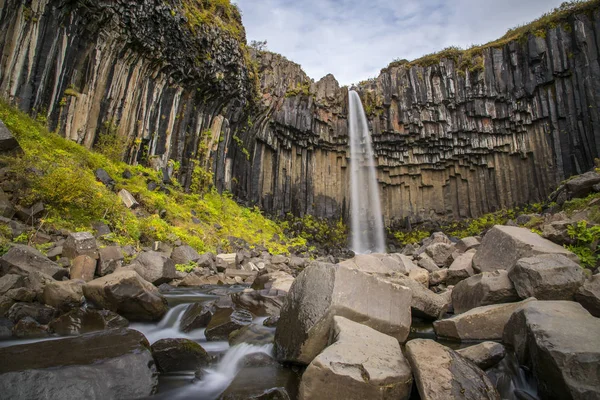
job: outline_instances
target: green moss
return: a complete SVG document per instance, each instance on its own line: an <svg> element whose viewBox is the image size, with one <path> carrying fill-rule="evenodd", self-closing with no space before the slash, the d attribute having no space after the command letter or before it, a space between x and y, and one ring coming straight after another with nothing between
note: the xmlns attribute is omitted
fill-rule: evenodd
<svg viewBox="0 0 600 400"><path fill-rule="evenodd" d="M404 245L418 243L432 234L428 231L417 230L413 230L405 233L404 231L391 232L393 236L400 244Z"/></svg>
<svg viewBox="0 0 600 400"><path fill-rule="evenodd" d="M305 82L301 83L297 83L295 87L294 88L290 88L286 91L285 96L286 98L290 97L294 97L299 95L310 96L311 94L310 90L311 86L310 82Z"/></svg>
<svg viewBox="0 0 600 400"><path fill-rule="evenodd" d="M181 271L179 272L184 272L188 273L192 271L193 269L197 267L197 265L195 262L191 261L187 264L176 264L175 266L176 270Z"/></svg>
<svg viewBox="0 0 600 400"><path fill-rule="evenodd" d="M65 96L77 97L79 96L79 92L78 92L73 88L67 88L64 93Z"/></svg>
<svg viewBox="0 0 600 400"><path fill-rule="evenodd" d="M245 32L241 20L241 14L237 6L228 0L182 0L180 5L181 11L185 17L190 28L194 31L200 26L205 25L210 25L219 27L222 31L226 32L240 41L245 42Z"/></svg>

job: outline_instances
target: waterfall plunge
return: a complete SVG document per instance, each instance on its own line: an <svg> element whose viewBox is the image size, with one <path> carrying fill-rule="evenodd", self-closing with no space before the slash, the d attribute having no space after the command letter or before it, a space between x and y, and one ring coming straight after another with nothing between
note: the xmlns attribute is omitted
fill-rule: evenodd
<svg viewBox="0 0 600 400"><path fill-rule="evenodd" d="M351 248L356 254L385 253L385 244L383 222L379 194L379 190L376 178L374 156L365 113L359 95L352 89L349 93L349 130L351 157L350 161L351 187Z"/></svg>

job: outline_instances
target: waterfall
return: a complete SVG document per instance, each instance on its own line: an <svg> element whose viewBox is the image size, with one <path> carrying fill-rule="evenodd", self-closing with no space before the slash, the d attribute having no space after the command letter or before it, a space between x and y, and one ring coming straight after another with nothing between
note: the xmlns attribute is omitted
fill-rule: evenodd
<svg viewBox="0 0 600 400"><path fill-rule="evenodd" d="M376 177L374 156L367 121L359 95L355 91L349 90L349 126L350 148L351 202L351 248L356 254L385 253L385 244L383 222L379 194L379 190Z"/></svg>

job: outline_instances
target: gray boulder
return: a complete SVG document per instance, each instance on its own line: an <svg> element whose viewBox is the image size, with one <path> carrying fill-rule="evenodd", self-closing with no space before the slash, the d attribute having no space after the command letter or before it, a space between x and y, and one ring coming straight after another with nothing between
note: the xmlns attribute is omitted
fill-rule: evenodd
<svg viewBox="0 0 600 400"><path fill-rule="evenodd" d="M455 313L459 314L480 306L496 304L516 302L519 298L512 282L509 278L507 270L500 270L493 272L484 272L468 278L458 283L454 288L452 292L452 302Z"/></svg>
<svg viewBox="0 0 600 400"><path fill-rule="evenodd" d="M469 251L460 255L453 261L448 270L448 273L445 282L449 285L455 285L461 281L475 275L475 273L472 265L474 256L476 254L474 250Z"/></svg>
<svg viewBox="0 0 600 400"><path fill-rule="evenodd" d="M126 207L130 209L134 209L138 207L140 205L139 204L131 193L125 189L121 189L118 193L118 195L122 202Z"/></svg>
<svg viewBox="0 0 600 400"><path fill-rule="evenodd" d="M248 291L238 292L231 295L232 300L235 305L249 311L256 316L278 316L287 292L265 290L257 291L252 291Z"/></svg>
<svg viewBox="0 0 600 400"><path fill-rule="evenodd" d="M430 245L425 248L425 253L440 267L448 267L453 262L452 255L455 251L455 247L450 244L442 242L438 242Z"/></svg>
<svg viewBox="0 0 600 400"><path fill-rule="evenodd" d="M305 400L321 398L340 399L409 399L412 385L412 374L409 366L396 339L365 326L336 315L333 319L330 345L310 363L303 375L299 391L299 399Z"/></svg>
<svg viewBox="0 0 600 400"><path fill-rule="evenodd" d="M600 319L594 317L578 303L567 301L538 301L528 303L513 314L504 332L504 342L513 346L520 363L529 366L537 380L541 398L554 399L600 399L600 334Z"/></svg>
<svg viewBox="0 0 600 400"><path fill-rule="evenodd" d="M534 233L527 229L518 227L496 225L487 232L473 260L473 265L476 271L481 272L491 272L502 269L509 269L514 266L519 259L544 254L562 254L576 263L578 260L577 256L563 247L549 241Z"/></svg>
<svg viewBox="0 0 600 400"><path fill-rule="evenodd" d="M49 335L45 326L39 323L31 317L26 317L21 319L13 326L12 331L12 336L19 338L25 339L29 339L46 337Z"/></svg>
<svg viewBox="0 0 600 400"><path fill-rule="evenodd" d="M205 328L209 323L212 317L214 310L214 302L207 303L194 303L189 305L186 309L181 319L180 326L181 331L186 333L196 329Z"/></svg>
<svg viewBox="0 0 600 400"><path fill-rule="evenodd" d="M8 363L0 363L0 391L3 397L16 400L23 399L128 399L150 396L155 390L158 380L156 368L146 338L140 333L133 330L112 330L103 332L61 339L0 348L0 359L12 361Z"/></svg>
<svg viewBox="0 0 600 400"><path fill-rule="evenodd" d="M53 278L58 280L68 276L69 270L62 267L49 259L35 248L24 245L13 245L6 254L0 258L0 275L11 274L23 275L26 276L33 272L40 272Z"/></svg>
<svg viewBox="0 0 600 400"><path fill-rule="evenodd" d="M572 198L584 197L593 191L593 186L600 183L600 174L594 171L590 171L583 174L574 177L569 180L565 184L566 188L569 193L569 197Z"/></svg>
<svg viewBox="0 0 600 400"><path fill-rule="evenodd" d="M99 249L99 259L97 268L97 272L99 276L104 276L113 272L117 269L121 267L124 259L124 257L120 246L107 246Z"/></svg>
<svg viewBox="0 0 600 400"><path fill-rule="evenodd" d="M212 317L205 331L205 336L208 341L223 340L228 340L229 334L252 323L252 316L250 312L246 310L235 310L231 308L217 308Z"/></svg>
<svg viewBox="0 0 600 400"><path fill-rule="evenodd" d="M261 346L273 343L274 335L274 329L263 325L250 324L230 333L228 338L230 346L234 346L243 343Z"/></svg>
<svg viewBox="0 0 600 400"><path fill-rule="evenodd" d="M480 368L484 370L492 367L496 365L505 357L506 353L505 347L501 344L496 342L487 341L482 343L457 350L460 355L476 364Z"/></svg>
<svg viewBox="0 0 600 400"><path fill-rule="evenodd" d="M438 271L440 269L430 256L429 257L426 253L422 253L416 257L418 257L417 265L431 273Z"/></svg>
<svg viewBox="0 0 600 400"><path fill-rule="evenodd" d="M175 264L188 264L191 262L197 262L201 257L199 253L189 245L183 245L175 248L173 251L171 257Z"/></svg>
<svg viewBox="0 0 600 400"><path fill-rule="evenodd" d="M159 371L163 373L169 372L186 371L194 371L209 363L210 357L201 345L191 340L183 338L177 338L175 339L161 339L151 345L152 354L156 362Z"/></svg>
<svg viewBox="0 0 600 400"><path fill-rule="evenodd" d="M148 252L143 252L134 259L130 267L136 271L141 277L157 286L177 278L175 264L172 259L171 259L162 253L153 251L146 251Z"/></svg>
<svg viewBox="0 0 600 400"><path fill-rule="evenodd" d="M342 316L361 323L374 329L394 337L401 342L405 341L409 332L411 321L411 290L360 271L339 265L335 266L327 264L315 264L306 268L295 280L282 308L275 339L275 353L280 360L308 364L326 347L333 316Z"/></svg>
<svg viewBox="0 0 600 400"><path fill-rule="evenodd" d="M69 234L63 245L63 250L62 255L71 259L73 259L81 255L86 255L94 259L98 259L98 250L95 236L89 232L76 232Z"/></svg>
<svg viewBox="0 0 600 400"><path fill-rule="evenodd" d="M52 320L48 325L50 331L59 335L64 336L78 335L110 329L125 328L130 324L126 319L111 311L107 310L97 310L89 308L76 308Z"/></svg>
<svg viewBox="0 0 600 400"><path fill-rule="evenodd" d="M28 317L32 318L41 324L48 324L54 317L56 313L56 309L50 306L37 303L25 303L19 302L12 305L8 311L7 316L13 323L17 323L21 319Z"/></svg>
<svg viewBox="0 0 600 400"><path fill-rule="evenodd" d="M437 335L441 337L459 340L498 340L502 339L503 332L506 325L512 314L521 307L528 302L535 301L534 299L527 299L520 302L478 307L470 310L462 314L447 319L435 321L433 325Z"/></svg>
<svg viewBox="0 0 600 400"><path fill-rule="evenodd" d="M575 295L576 301L580 303L583 307L596 317L600 318L600 274L596 274L589 280L585 282L579 289Z"/></svg>
<svg viewBox="0 0 600 400"><path fill-rule="evenodd" d="M421 400L444 400L459 399L480 400L485 399L500 400L500 395L485 373L474 364L466 360L454 351L432 340L422 339L415 339L408 342L406 346L406 355L412 369Z"/></svg>
<svg viewBox="0 0 600 400"><path fill-rule="evenodd" d="M21 275L13 274L6 274L0 278L0 295L4 295L7 292L12 289L20 288L25 286L25 277Z"/></svg>
<svg viewBox="0 0 600 400"><path fill-rule="evenodd" d="M473 249L477 249L480 245L481 243L479 239L475 237L466 237L462 239L461 239L457 242L455 246L458 251L461 252L466 252L469 250Z"/></svg>
<svg viewBox="0 0 600 400"><path fill-rule="evenodd" d="M276 290L288 293L294 281L294 277L286 272L281 271L277 271L269 273L263 274L256 277L252 284L252 289L257 290L262 290L266 289L271 290Z"/></svg>
<svg viewBox="0 0 600 400"><path fill-rule="evenodd" d="M83 286L83 292L86 299L96 305L102 308L117 312L130 320L151 321L159 320L168 310L167 302L155 286L145 280L134 271L128 270L120 270L104 277L96 279Z"/></svg>
<svg viewBox="0 0 600 400"><path fill-rule="evenodd" d="M13 154L23 152L18 142L11 132L0 119L0 153L4 155Z"/></svg>
<svg viewBox="0 0 600 400"><path fill-rule="evenodd" d="M85 282L81 280L70 280L66 281L48 281L44 287L42 297L44 303L57 309L63 312L68 311L73 308L81 305L83 301L83 293L82 288Z"/></svg>
<svg viewBox="0 0 600 400"><path fill-rule="evenodd" d="M385 278L392 282L406 287L410 289L412 294L411 307L411 312L413 316L426 319L431 319L435 320L441 318L447 309L448 303L445 298L433 292L426 287L410 278L401 276L396 276L392 278Z"/></svg>
<svg viewBox="0 0 600 400"><path fill-rule="evenodd" d="M514 284L516 291L521 298L535 297L539 300L573 300L575 294L579 288L583 285L585 278L582 268L578 264L561 254L545 254L533 257L523 258L517 261L516 265L508 271L508 276Z"/></svg>

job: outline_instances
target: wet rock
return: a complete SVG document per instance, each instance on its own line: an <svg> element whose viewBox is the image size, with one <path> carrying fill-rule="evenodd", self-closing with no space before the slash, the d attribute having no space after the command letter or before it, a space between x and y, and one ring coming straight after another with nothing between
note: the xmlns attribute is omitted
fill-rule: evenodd
<svg viewBox="0 0 600 400"><path fill-rule="evenodd" d="M327 343L329 331L333 318L336 315L359 321L365 325L394 337L401 342L405 341L410 329L411 317L410 311L411 299L410 289L377 278L363 272L338 265L319 264L307 267L296 279L284 303L277 328L275 340L275 354L278 359L285 361L308 364L323 350Z"/></svg>
<svg viewBox="0 0 600 400"><path fill-rule="evenodd" d="M0 359L10 359L11 363L0 363L0 390L7 399L118 399L141 398L153 394L157 384L157 372L147 341L141 333L133 330L112 330L103 332L56 340L39 342L23 345L0 348Z"/></svg>
<svg viewBox="0 0 600 400"><path fill-rule="evenodd" d="M0 258L0 275L11 274L23 275L26 276L35 271L41 272L55 279L59 280L68 275L68 270L61 267L49 259L39 251L32 247L24 245L13 245L6 254Z"/></svg>
<svg viewBox="0 0 600 400"><path fill-rule="evenodd" d="M139 205L139 204L135 199L132 194L125 189L121 189L118 193L118 195L122 202L127 208L131 209L135 209L140 206Z"/></svg>
<svg viewBox="0 0 600 400"><path fill-rule="evenodd" d="M245 343L256 345L264 345L273 343L274 335L274 329L262 325L250 324L230 333L228 339L230 346L234 346L238 344Z"/></svg>
<svg viewBox="0 0 600 400"><path fill-rule="evenodd" d="M97 268L97 272L99 276L104 276L113 272L117 269L121 267L124 259L124 257L120 246L107 246L99 249L99 259Z"/></svg>
<svg viewBox="0 0 600 400"><path fill-rule="evenodd" d="M275 316L271 316L264 320L263 325L269 327L276 327L279 320L279 315Z"/></svg>
<svg viewBox="0 0 600 400"><path fill-rule="evenodd" d="M191 262L197 262L201 257L196 250L191 247L192 246L184 245L182 246L176 247L173 251L171 255L171 259L177 264L188 264Z"/></svg>
<svg viewBox="0 0 600 400"><path fill-rule="evenodd" d="M97 267L97 261L93 258L86 255L82 255L75 258L72 262L69 272L71 279L82 280L86 282L93 280Z"/></svg>
<svg viewBox="0 0 600 400"><path fill-rule="evenodd" d="M589 280L585 282L579 289L575 295L576 301L580 303L586 310L596 317L600 318L600 274L596 274Z"/></svg>
<svg viewBox="0 0 600 400"><path fill-rule="evenodd" d="M16 303L13 299L6 296L0 296L0 317L8 316L8 312L12 306Z"/></svg>
<svg viewBox="0 0 600 400"><path fill-rule="evenodd" d="M262 365L243 368L238 374L230 385L219 398L219 400L289 400L297 397L289 394L296 394L299 381L299 374L290 368L284 368L277 363L265 363ZM254 357L261 357L266 353L255 353Z"/></svg>
<svg viewBox="0 0 600 400"><path fill-rule="evenodd" d="M455 285L461 281L470 277L475 274L472 264L473 259L475 255L475 251L469 251L465 253L460 255L459 255L457 259L453 261L448 270L447 276L445 282L449 285Z"/></svg>
<svg viewBox="0 0 600 400"><path fill-rule="evenodd" d="M247 355L242 359L242 363L244 367L252 367L273 366L277 366L280 364L276 360L269 355L265 353L252 353Z"/></svg>
<svg viewBox="0 0 600 400"><path fill-rule="evenodd" d="M205 335L208 341L223 340L228 340L229 334L232 332L252 323L252 317L251 313L245 310L234 310L231 308L217 308L210 321L205 331Z"/></svg>
<svg viewBox="0 0 600 400"><path fill-rule="evenodd" d="M477 249L480 245L481 244L479 239L475 237L466 237L462 239L461 239L457 242L455 246L458 251L463 253L468 251L469 250L473 249Z"/></svg>
<svg viewBox="0 0 600 400"><path fill-rule="evenodd" d="M192 371L197 369L202 366L207 365L210 360L208 353L197 343L191 340L182 338L176 339L160 339L151 346L152 354L156 362L159 371L163 373L167 372L186 371Z"/></svg>
<svg viewBox="0 0 600 400"><path fill-rule="evenodd" d="M83 301L83 293L82 288L85 282L81 280L70 280L68 281L51 281L46 284L44 288L42 298L44 303L61 311L67 311L75 307L79 307Z"/></svg>
<svg viewBox="0 0 600 400"><path fill-rule="evenodd" d="M186 309L182 317L180 324L180 329L184 332L189 332L193 330L207 327L211 319L214 309L214 305L213 301L208 303L194 303L189 305Z"/></svg>
<svg viewBox="0 0 600 400"><path fill-rule="evenodd" d="M107 310L96 310L88 308L85 309L77 308L66 313L52 320L48 325L50 331L62 336L66 336L77 335L110 329L125 328L130 324L126 319L111 311Z"/></svg>
<svg viewBox="0 0 600 400"><path fill-rule="evenodd" d="M83 286L83 292L86 299L91 302L102 308L117 312L129 320L152 321L159 320L166 313L168 308L166 299L161 295L154 285L146 281L134 271L128 270L120 270L101 278L96 279Z"/></svg>
<svg viewBox="0 0 600 400"><path fill-rule="evenodd" d="M514 266L519 259L544 254L561 254L576 262L578 261L577 257L571 252L563 247L549 241L525 228L496 225L487 232L478 251L473 259L473 265L476 271L481 272L491 272L501 269L509 269Z"/></svg>
<svg viewBox="0 0 600 400"><path fill-rule="evenodd" d="M8 338L12 336L12 329L14 325L12 321L6 318L0 318L0 339L4 339Z"/></svg>
<svg viewBox="0 0 600 400"><path fill-rule="evenodd" d="M330 345L310 363L303 375L299 391L301 400L321 398L342 399L409 399L412 385L412 375L410 367L407 362L396 339L368 327L339 316L334 316L333 321Z"/></svg>
<svg viewBox="0 0 600 400"><path fill-rule="evenodd" d="M20 303L16 303L12 305L7 314L8 318L14 323L16 323L20 320L27 317L31 317L39 323L44 325L49 323L54 317L57 310L50 306L37 303Z"/></svg>
<svg viewBox="0 0 600 400"><path fill-rule="evenodd" d="M585 277L582 269L578 264L561 254L545 254L533 257L523 258L517 261L516 265L508 271L508 276L514 284L516 291L521 298L534 297L540 300L573 300L574 296L577 291L583 284Z"/></svg>
<svg viewBox="0 0 600 400"><path fill-rule="evenodd" d="M425 248L425 253L440 267L449 267L453 260L452 255L455 250L454 246L450 244L443 242L438 242L430 245Z"/></svg>
<svg viewBox="0 0 600 400"><path fill-rule="evenodd" d="M458 283L454 288L452 292L452 302L455 313L459 314L480 306L505 303L509 303L518 301L519 297L509 276L507 270L500 270L493 272L485 272L473 276Z"/></svg>
<svg viewBox="0 0 600 400"><path fill-rule="evenodd" d="M500 396L486 374L474 364L467 361L454 351L432 340L420 339L415 339L408 342L406 346L406 355L413 371L420 397L424 400L439 400L462 399L479 400L483 399L500 400Z"/></svg>
<svg viewBox="0 0 600 400"><path fill-rule="evenodd" d="M98 252L96 239L92 233L88 232L77 232L69 234L63 245L63 256L73 259L81 255L86 255L94 259L98 259Z"/></svg>
<svg viewBox="0 0 600 400"><path fill-rule="evenodd" d="M176 278L175 262L162 253L151 251L146 252L143 252L134 259L131 266L141 277L155 285L166 283Z"/></svg>
<svg viewBox="0 0 600 400"><path fill-rule="evenodd" d="M457 350L460 355L476 364L480 368L484 370L492 367L499 363L506 355L506 351L503 345L499 343L487 341L482 343Z"/></svg>
<svg viewBox="0 0 600 400"><path fill-rule="evenodd" d="M285 292L289 292L291 286L294 281L294 277L287 273L282 271L276 271L274 272L260 275L253 281L252 285L252 289L259 291L260 290L276 290Z"/></svg>
<svg viewBox="0 0 600 400"><path fill-rule="evenodd" d="M426 319L439 319L446 312L447 306L447 301L442 297L431 291L420 283L406 277L398 276L387 279L396 284L409 288L412 294L411 301L411 312L413 316Z"/></svg>
<svg viewBox="0 0 600 400"><path fill-rule="evenodd" d="M37 321L30 317L26 317L21 319L16 323L12 329L12 335L18 338L38 338L47 337L48 333L45 327L37 322Z"/></svg>
<svg viewBox="0 0 600 400"><path fill-rule="evenodd" d="M504 332L504 341L513 346L520 363L530 367L538 382L538 389L542 398L555 399L600 399L600 375L597 370L600 363L600 319L593 317L578 303L567 301L536 301L527 304L513 314Z"/></svg>
<svg viewBox="0 0 600 400"><path fill-rule="evenodd" d="M451 318L440 320L434 322L434 329L437 335L441 337L459 340L501 340L504 329L513 312L517 310L535 299L527 299L520 302L478 307Z"/></svg>
<svg viewBox="0 0 600 400"><path fill-rule="evenodd" d="M268 290L263 290L259 291L245 291L231 294L231 297L234 304L249 311L256 316L268 316L279 315L283 302L285 298L286 292L280 292L276 290L272 291Z"/></svg>

